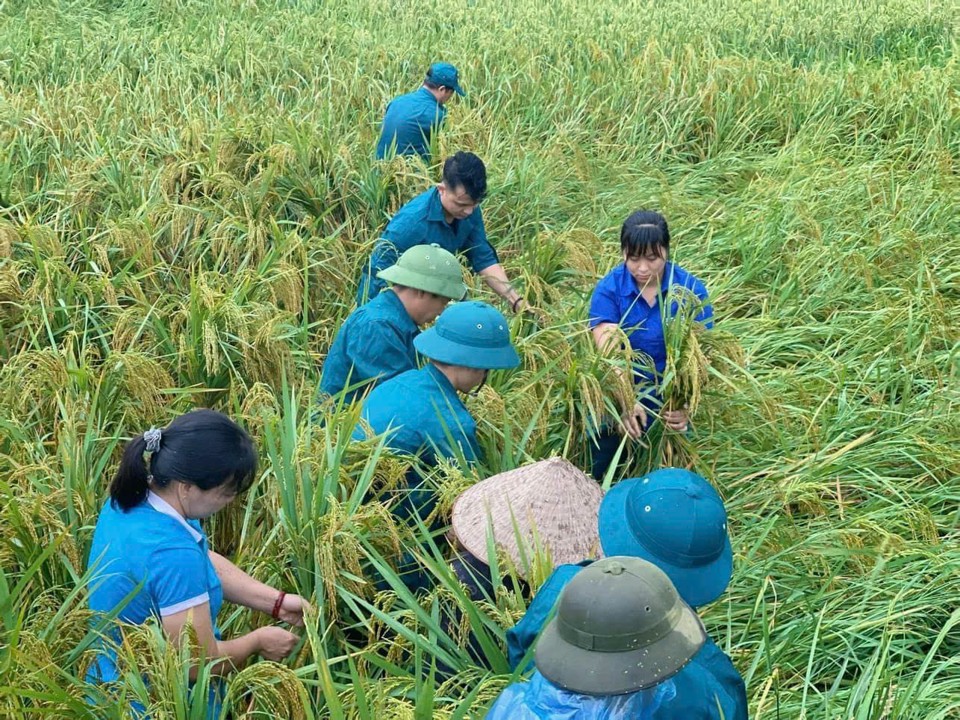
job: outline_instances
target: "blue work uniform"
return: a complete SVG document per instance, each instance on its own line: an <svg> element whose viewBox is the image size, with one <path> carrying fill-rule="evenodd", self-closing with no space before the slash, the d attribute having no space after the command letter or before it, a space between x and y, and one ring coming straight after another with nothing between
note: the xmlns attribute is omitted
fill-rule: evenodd
<svg viewBox="0 0 960 720"><path fill-rule="evenodd" d="M96 623L98 614L112 613L139 584L140 589L118 613L118 621L130 624L144 624L150 616L161 618L207 603L215 638L222 638L215 621L223 600L221 583L209 556L207 538L198 521L185 519L159 496L149 491L146 500L125 512L108 501L101 510L95 529L88 565L93 568L89 604ZM117 680L116 654L109 644L103 643L87 674L87 682L108 682ZM218 692L211 691L208 717L218 717L219 708ZM116 626L109 631L112 641L120 643L120 630Z"/></svg>
<svg viewBox="0 0 960 720"><path fill-rule="evenodd" d="M334 397L341 393L345 403L351 402L356 396L371 387L418 366L417 354L412 342L419 333L419 329L395 293L389 290L380 294L370 302L355 309L337 332L323 365L320 386L321 392Z"/></svg>
<svg viewBox="0 0 960 720"><path fill-rule="evenodd" d="M676 697L661 706L652 716L657 720L721 720L748 720L745 684L729 657L708 637L701 649L681 671L672 677L676 688ZM531 602L526 613L516 626L507 631L508 655L511 670L519 665L549 619L564 587L589 562L582 565L561 565L551 575Z"/></svg>
<svg viewBox="0 0 960 720"><path fill-rule="evenodd" d="M377 272L395 264L401 254L413 246L425 244L436 244L454 254L464 253L474 273L478 273L500 262L496 252L488 240L480 207L476 208L468 217L447 222L443 210L438 189L434 187L417 196L401 207L388 224L375 246L369 262L363 267L356 300L358 307L378 295L386 286L386 281L376 277Z"/></svg>
<svg viewBox="0 0 960 720"><path fill-rule="evenodd" d="M480 458L475 422L450 382L431 362L422 368L405 372L375 387L366 398L361 409L361 416L377 435L387 433L386 446L392 450L417 456L426 466L435 465L439 458L460 459L470 463ZM438 499L433 489L424 486L424 480L415 467L407 473L407 487L391 510L401 521L414 525L418 516L425 523L436 505ZM412 590L427 588L432 584L431 576L420 570L409 552L399 561L398 570L404 583ZM367 431L359 423L352 434L354 440L364 440ZM438 529L430 525L431 532Z"/></svg>
<svg viewBox="0 0 960 720"><path fill-rule="evenodd" d="M448 112L425 86L417 90L394 98L388 105L384 117L380 136L376 150L376 158L381 159L386 158L395 144L396 155L418 155L429 162L431 140L434 131L440 128Z"/></svg>

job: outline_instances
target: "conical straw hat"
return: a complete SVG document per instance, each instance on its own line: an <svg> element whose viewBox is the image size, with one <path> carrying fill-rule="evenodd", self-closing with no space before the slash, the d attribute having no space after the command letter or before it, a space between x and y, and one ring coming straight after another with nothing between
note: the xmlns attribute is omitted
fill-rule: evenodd
<svg viewBox="0 0 960 720"><path fill-rule="evenodd" d="M528 571L522 558L530 558L535 547L539 546L549 551L554 567L567 563L577 563L597 556L599 551L598 513L603 494L598 483L563 458L554 457L499 474L483 480L462 493L455 502L452 513L452 529L463 548L488 564L488 526L496 545L511 558L521 577ZM518 535L525 547L518 547Z"/></svg>

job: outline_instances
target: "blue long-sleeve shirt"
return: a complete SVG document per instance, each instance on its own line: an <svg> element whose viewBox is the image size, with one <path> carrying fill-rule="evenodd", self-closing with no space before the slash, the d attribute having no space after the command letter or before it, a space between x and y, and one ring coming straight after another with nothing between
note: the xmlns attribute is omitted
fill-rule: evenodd
<svg viewBox="0 0 960 720"><path fill-rule="evenodd" d="M454 254L464 254L475 274L500 262L497 254L487 238L481 209L477 207L467 218L447 223L437 188L433 187L417 196L401 207L388 224L375 246L369 262L363 267L356 300L358 306L377 296L386 286L386 282L376 277L376 273L394 264L402 253L415 245L436 244Z"/></svg>
<svg viewBox="0 0 960 720"><path fill-rule="evenodd" d="M419 334L419 329L395 293L383 292L372 301L355 309L344 322L335 337L323 365L320 386L322 392L332 396L343 393L344 402L348 403L367 389L418 366L417 353L413 345L414 338Z"/></svg>
<svg viewBox="0 0 960 720"><path fill-rule="evenodd" d="M376 150L376 158L381 159L386 158L394 146L398 155L419 155L429 162L432 134L443 124L447 111L427 88L422 87L417 90L394 98L387 106Z"/></svg>

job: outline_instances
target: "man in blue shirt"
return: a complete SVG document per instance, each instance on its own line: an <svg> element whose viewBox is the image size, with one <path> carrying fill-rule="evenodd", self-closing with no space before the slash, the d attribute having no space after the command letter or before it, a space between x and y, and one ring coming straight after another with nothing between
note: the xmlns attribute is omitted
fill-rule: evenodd
<svg viewBox="0 0 960 720"><path fill-rule="evenodd" d="M726 514L721 498L705 479L687 470L662 469L640 478L624 480L611 488L600 506L599 527L601 545L605 556L617 555L638 557L654 564L666 573L685 602L695 608L714 601L725 591L732 574L732 552L726 525ZM743 680L730 660L708 636L702 648L674 678L677 696L658 710L653 717L659 720L720 720L744 720L748 718L746 692ZM564 587L581 572L583 565L565 565L558 568L540 589L520 622L507 633L510 666L515 669L521 663L548 620Z"/></svg>
<svg viewBox="0 0 960 720"><path fill-rule="evenodd" d="M392 218L376 244L370 259L363 267L356 300L358 306L376 297L385 287L385 282L377 276L378 272L395 263L398 256L411 247L423 244L436 244L452 253L465 255L473 272L481 275L487 285L511 305L515 313L523 300L510 283L494 249L488 241L479 204L487 193L486 169L481 159L470 152L458 152L444 162L441 183L410 200Z"/></svg>
<svg viewBox="0 0 960 720"><path fill-rule="evenodd" d="M462 96L466 95L459 83L458 69L450 63L438 62L429 67L422 86L416 91L397 97L388 104L382 125L381 133L376 150L376 158L383 159L393 151L399 155L418 155L429 163L432 134L442 125L447 112L444 105L455 94Z"/></svg>
<svg viewBox="0 0 960 720"><path fill-rule="evenodd" d="M414 340L420 331L419 327L434 321L450 301L463 299L467 292L459 262L454 255L436 245L417 245L404 252L395 265L379 272L377 277L392 283L392 287L353 311L336 334L323 366L320 385L321 393L330 396L339 396L345 404L353 401L356 396L377 384L418 366Z"/></svg>
<svg viewBox="0 0 960 720"><path fill-rule="evenodd" d="M513 368L519 364L519 357L510 340L508 323L500 312L486 303L469 301L455 303L443 311L432 328L415 337L414 346L429 362L421 369L407 371L375 387L367 397L361 411L361 421L353 431L353 439L361 440L368 436L365 426L375 435L387 434L385 445L395 452L413 456L416 462L407 475L407 487L391 511L404 522L416 524L417 517L428 523L437 501L436 492L427 485L418 468L436 466L441 458L470 465L481 456L475 421L458 395L478 389L486 380L489 370ZM417 570L410 556L401 561L400 569L405 583L413 589L429 586L429 578Z"/></svg>

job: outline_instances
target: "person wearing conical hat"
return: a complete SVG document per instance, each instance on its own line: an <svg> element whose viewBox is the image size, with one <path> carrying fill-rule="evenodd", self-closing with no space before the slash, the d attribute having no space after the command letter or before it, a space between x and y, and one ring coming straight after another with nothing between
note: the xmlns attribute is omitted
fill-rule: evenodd
<svg viewBox="0 0 960 720"><path fill-rule="evenodd" d="M453 303L442 312L433 326L415 338L414 346L428 361L422 368L405 372L377 386L367 397L361 409L361 420L353 432L353 439L361 440L367 437L366 425L374 435L386 435L385 445L393 451L413 456L425 467L435 466L441 459L471 464L481 455L475 421L459 396L474 391L486 382L489 370L514 368L521 362L510 338L507 320L498 310L486 303L475 301ZM425 521L436 505L436 493L425 485L415 466L408 475L408 488L393 510L397 517L414 524L416 515Z"/></svg>
<svg viewBox="0 0 960 720"><path fill-rule="evenodd" d="M655 471L639 478L626 479L613 486L604 497L599 510L599 539L604 554L638 557L654 564L667 574L686 603L695 608L716 601L726 589L732 575L732 551L728 533L726 512L721 497L706 479L688 470L669 468ZM674 679L678 695L652 715L658 719L694 720L703 719L747 720L748 714L745 684L729 657L709 637L693 659ZM558 567L539 590L522 619L507 634L510 667L515 668L523 663L550 615L565 586L583 571L583 565L568 564Z"/></svg>
<svg viewBox="0 0 960 720"><path fill-rule="evenodd" d="M462 97L466 94L459 82L459 72L455 66L446 62L436 62L429 67L420 88L412 92L396 97L388 104L382 124L381 132L376 149L376 158L381 159L388 157L391 153L408 156L418 155L429 163L431 143L435 131L444 123L447 111L444 106L455 94Z"/></svg>
<svg viewBox="0 0 960 720"><path fill-rule="evenodd" d="M450 535L457 551L451 565L457 577L466 586L473 600L494 598L496 578L491 577L490 549L500 550L508 558L518 579L525 581L533 568L537 551L555 567L595 556L599 550L598 513L603 494L597 483L565 459L554 457L500 473L480 481L463 492L453 504ZM503 578L508 574L502 569L498 574Z"/></svg>
<svg viewBox="0 0 960 720"><path fill-rule="evenodd" d="M350 402L360 393L403 372L417 368L418 364L414 341L423 326L435 320L451 300L462 300L467 292L460 263L453 254L436 245L418 245L404 252L395 264L379 272L378 277L391 284L391 288L352 312L337 332L323 365L320 386L321 393Z"/></svg>
<svg viewBox="0 0 960 720"><path fill-rule="evenodd" d="M563 717L569 720L588 720L600 717L652 720L658 710L670 703L677 693L674 679L700 650L707 636L696 614L682 599L666 574L655 565L637 557L614 556L590 564L571 579L560 595L555 616L547 624L536 647L536 670L530 682L514 684L505 689L487 714L487 720L531 720Z"/></svg>

